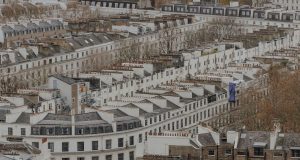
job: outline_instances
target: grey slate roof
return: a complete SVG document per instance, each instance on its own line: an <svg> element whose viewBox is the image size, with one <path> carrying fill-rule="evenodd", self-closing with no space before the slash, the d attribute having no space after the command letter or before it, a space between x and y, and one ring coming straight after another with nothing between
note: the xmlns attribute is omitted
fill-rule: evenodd
<svg viewBox="0 0 300 160"><path fill-rule="evenodd" d="M69 115L61 115L50 113L48 113L44 119L37 123L37 125L71 125L71 116Z"/></svg>
<svg viewBox="0 0 300 160"><path fill-rule="evenodd" d="M69 115L62 115L50 113L48 114L47 115L44 119L45 120L54 120L67 121L71 121L71 116Z"/></svg>
<svg viewBox="0 0 300 160"><path fill-rule="evenodd" d="M40 27L43 28L49 28L51 26L48 22L44 21L40 21L39 24Z"/></svg>
<svg viewBox="0 0 300 160"><path fill-rule="evenodd" d="M79 114L75 115L75 125L78 126L99 125L104 125L102 124L111 125L107 121L103 120L97 112L90 112L88 113ZM69 115L61 115L49 113L44 119L39 122L38 121L38 125L71 125L71 116Z"/></svg>
<svg viewBox="0 0 300 160"><path fill-rule="evenodd" d="M128 115L122 111L118 109L113 109L109 110L105 110L108 112L114 114L114 118L116 122L127 122L136 121L140 121L138 118L131 116Z"/></svg>
<svg viewBox="0 0 300 160"><path fill-rule="evenodd" d="M75 121L76 125L96 125L105 124L110 125L107 121L103 120L97 112L91 112L87 113L79 114L75 115Z"/></svg>
<svg viewBox="0 0 300 160"><path fill-rule="evenodd" d="M19 31L26 31L27 29L24 25L20 24L17 24L14 26L14 30Z"/></svg>
<svg viewBox="0 0 300 160"><path fill-rule="evenodd" d="M64 24L58 20L51 20L51 25L56 26L62 26Z"/></svg>
<svg viewBox="0 0 300 160"><path fill-rule="evenodd" d="M11 27L7 25L3 25L5 26L2 26L2 31L5 33L10 33L14 32L14 29Z"/></svg>
<svg viewBox="0 0 300 160"><path fill-rule="evenodd" d="M293 147L300 147L300 134L298 133L285 133L283 134L279 134L275 145L276 145L275 148L277 147L281 148L285 150L288 150Z"/></svg>
<svg viewBox="0 0 300 160"><path fill-rule="evenodd" d="M198 140L201 144L205 146L216 145L216 144L211 134L209 133L202 133L204 134L199 134L198 136Z"/></svg>
<svg viewBox="0 0 300 160"><path fill-rule="evenodd" d="M30 29L39 29L40 27L35 23L31 22L27 24L27 28Z"/></svg>
<svg viewBox="0 0 300 160"><path fill-rule="evenodd" d="M22 123L25 124L23 123L28 124L30 123L30 113L28 113L22 112L18 118L17 117L16 123Z"/></svg>
<svg viewBox="0 0 300 160"><path fill-rule="evenodd" d="M87 113L79 114L75 115L75 122L86 121L98 120L102 120L102 119L98 113L96 112L91 112Z"/></svg>
<svg viewBox="0 0 300 160"><path fill-rule="evenodd" d="M70 85L75 83L79 81L77 81L75 80L69 77L68 77L61 75L52 75L52 77L54 77Z"/></svg>
<svg viewBox="0 0 300 160"><path fill-rule="evenodd" d="M261 143L265 143L267 148L271 147L270 146L270 133L265 131L248 131L246 132L242 132L238 142L238 148L241 149L247 149L249 147L253 147L254 143L260 142Z"/></svg>
<svg viewBox="0 0 300 160"><path fill-rule="evenodd" d="M75 49L77 49L81 48L95 45L105 43L110 42L114 40L115 39L110 37L113 37L108 34L102 33L87 33L82 35L74 36L66 38L67 42Z"/></svg>

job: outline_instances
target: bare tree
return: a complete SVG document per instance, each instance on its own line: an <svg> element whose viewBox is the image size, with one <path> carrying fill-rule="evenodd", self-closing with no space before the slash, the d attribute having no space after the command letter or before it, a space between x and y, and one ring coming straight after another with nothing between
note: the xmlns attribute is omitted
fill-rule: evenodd
<svg viewBox="0 0 300 160"><path fill-rule="evenodd" d="M153 46L156 44L145 44L142 51L142 58L144 59L148 59L154 55L157 55L159 51Z"/></svg>
<svg viewBox="0 0 300 160"><path fill-rule="evenodd" d="M234 36L241 35L241 26L239 25L235 22L235 18L223 18L223 16L220 20L219 18L213 20L207 24L204 28L199 29L195 31L188 31L184 33L184 46L186 49L191 48L198 47L216 40L221 41L222 41L229 38Z"/></svg>
<svg viewBox="0 0 300 160"><path fill-rule="evenodd" d="M17 20L22 17L25 18L39 18L43 15L45 14L48 9L48 7L47 6L39 5L34 5L30 3L23 3L21 6L19 3L13 2L12 3L6 4L2 6L1 11L3 17L1 18L4 20Z"/></svg>
<svg viewBox="0 0 300 160"><path fill-rule="evenodd" d="M240 119L242 124L244 124L248 129L253 130L272 130L274 122L279 122L282 126L284 131L289 132L289 131L298 132L300 131L300 124L298 123L300 119L300 102L299 98L300 92L300 72L298 71L291 73L287 71L281 66L272 66L268 73L266 86L255 86L250 88L243 92L241 98L240 97L241 102Z"/></svg>
<svg viewBox="0 0 300 160"><path fill-rule="evenodd" d="M194 31L189 31L185 32L185 39L184 37L185 48L191 48L198 47L206 43L211 42L214 40L212 35L208 32L208 30L204 28L205 29L201 29Z"/></svg>
<svg viewBox="0 0 300 160"><path fill-rule="evenodd" d="M177 47L178 43L177 39L178 37L178 32L180 32L180 30L178 30L174 27L169 28L163 29L159 31L159 48L160 54L168 54L176 50L175 48Z"/></svg>
<svg viewBox="0 0 300 160"><path fill-rule="evenodd" d="M11 93L16 92L16 91L20 85L18 82L16 77L15 76L7 75L5 76L1 76L0 81L0 95L4 94L5 93Z"/></svg>
<svg viewBox="0 0 300 160"><path fill-rule="evenodd" d="M219 18L213 19L210 23L209 21L208 31L209 35L210 35L215 39L219 41L222 41L236 35L240 35L241 33L241 25L240 25L235 22L236 20L235 18L231 18L225 17L227 18L221 17L223 18Z"/></svg>
<svg viewBox="0 0 300 160"><path fill-rule="evenodd" d="M269 2L269 0L251 0L251 5L254 7L263 7L264 5L265 4ZM248 2L247 3L248 5L250 2L250 0L243 0Z"/></svg>
<svg viewBox="0 0 300 160"><path fill-rule="evenodd" d="M141 46L142 46L140 42L137 42L133 40L125 42L122 43L122 47L120 47L119 52L116 56L116 62L123 62L128 61L137 60L141 58L143 53L142 54Z"/></svg>

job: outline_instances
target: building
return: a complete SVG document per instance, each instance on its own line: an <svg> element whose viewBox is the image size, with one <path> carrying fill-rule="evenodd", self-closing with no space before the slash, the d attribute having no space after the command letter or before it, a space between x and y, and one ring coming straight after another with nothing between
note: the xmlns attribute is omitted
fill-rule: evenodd
<svg viewBox="0 0 300 160"><path fill-rule="evenodd" d="M174 54L157 56L150 60L123 63L103 69L97 72L82 73L73 78L60 75L50 76L45 89L25 89L19 90L19 95L2 96L3 115L1 131L2 138L21 137L28 143L43 151L51 150L51 158L67 160L80 159L133 159L144 155L143 151L152 136L181 131L183 140L180 144L186 144L187 148L182 150L190 151L189 145L194 145L193 154L185 154L184 157L196 157L200 155L210 157L219 148L214 145L221 143L222 138L217 139L217 133L208 134L204 132L197 138L200 144L190 141L189 137L195 140L195 135L200 132L197 124L204 123L217 128L227 125L233 121L229 113L235 110L239 105L238 99L233 102L228 102L228 82L235 82L237 91L256 81L254 75L262 66L255 61L245 60L257 56L263 56L262 52L257 52L252 48L244 49L240 43L232 43L213 45L207 47L184 51L178 55ZM196 149L208 144L206 155ZM259 50L267 52L269 48L260 43ZM226 143L221 152L229 152L228 148L233 146ZM173 153L178 153L179 148L175 146ZM159 149L160 152L169 153L168 151ZM266 35L270 35L267 31L263 31ZM282 44L286 43L283 38Z"/></svg>
<svg viewBox="0 0 300 160"><path fill-rule="evenodd" d="M0 41L2 44L2 48L9 48L20 47L22 43L26 43L30 44L37 40L36 39L48 37L55 35L56 36L60 36L65 33L63 22L60 20L55 19L53 20L44 21L42 20L36 21L32 21L25 23L14 23L6 24L1 26L0 35Z"/></svg>
<svg viewBox="0 0 300 160"><path fill-rule="evenodd" d="M148 140L145 145L146 150L145 151L146 155L137 159L145 160L158 159L166 160L173 159L188 159L192 160L211 159L234 159L238 160L245 159L262 159L271 160L276 159L287 160L299 158L299 148L296 146L300 145L298 141L299 133L283 133L276 129L272 132L260 131L248 131L244 130L240 131L228 131L224 134L218 133L202 126L199 126L197 134L190 134L182 132L167 132L157 135L148 136Z"/></svg>
<svg viewBox="0 0 300 160"><path fill-rule="evenodd" d="M272 0L272 2L271 0L272 4L277 5L286 9L287 10L299 10L300 8L300 3L296 0L290 0L286 1L282 0Z"/></svg>
<svg viewBox="0 0 300 160"><path fill-rule="evenodd" d="M20 90L19 93L27 94L31 94L35 93L45 98L44 101L55 100L56 103L51 105L57 107L47 110L40 110L37 114L22 103L22 99L10 98L2 97L11 102L20 102L14 105L15 111L10 110L3 122L8 127L0 132L4 137L15 136L23 136L25 140L41 150L48 149L52 150L52 156L57 159L66 158L72 159L97 157L100 159L105 159L121 157L133 159L128 157L135 157L136 146L147 139L148 134L159 133L165 130L176 130L186 127L195 129L192 126L203 120L208 120L213 117L211 111L206 111L206 106L222 103L227 104L226 90L212 85L206 84L195 86L195 82L182 82L177 89L173 87L174 85L172 78L183 74L181 70L185 70L183 66L190 64L186 62L178 63L177 70L170 70L169 68L159 68L159 62L153 67L146 63L143 68L136 64L123 64L124 69L104 70L97 76L80 75L83 78L75 79L59 76L54 76L49 78L48 84L49 89L45 90ZM62 108L69 106L69 113L79 113L67 115L57 114ZM82 140L78 139L78 135L91 138ZM158 72L152 80L149 74L154 72ZM144 81L137 77L142 76L146 76ZM91 94L91 97L84 100L87 94ZM162 57L162 63L166 62L166 57ZM129 94L121 95L126 89ZM116 95L115 100L108 97ZM124 76L128 77L128 81L123 80ZM64 142L60 141L62 137L66 138ZM85 154L93 150L94 154ZM88 81L90 85L82 82L83 81ZM39 108L45 108L42 103ZM18 116L12 114L18 111ZM161 87L151 88L152 85ZM132 92L128 91L128 88L132 88ZM49 138L43 139L40 138L46 136ZM170 62L169 67L174 66ZM160 80L154 83L155 79ZM105 151L105 154L98 153ZM172 63L172 58L168 60ZM115 86L110 88L110 84ZM170 93L170 89L175 90ZM101 94L106 95L102 98ZM161 69L166 71L160 72ZM94 80L99 77L98 81ZM177 115L183 114L181 117ZM68 154L72 152L72 156ZM176 55L174 58L178 59ZM95 101L88 101L92 99Z"/></svg>
<svg viewBox="0 0 300 160"><path fill-rule="evenodd" d="M24 142L0 142L0 155L1 159L5 160L16 159L23 159L42 160L46 160L50 158L50 154L42 154L41 151L34 147Z"/></svg>
<svg viewBox="0 0 300 160"><path fill-rule="evenodd" d="M140 1L134 0L131 0L127 1L81 1L81 4L85 5L98 6L105 7L122 8L134 9L137 8L139 2L140 4L144 2Z"/></svg>
<svg viewBox="0 0 300 160"><path fill-rule="evenodd" d="M73 21L71 25L65 25L59 30L44 29L46 35L42 36L40 32L33 34L35 41L30 41L27 27L29 22L11 25L9 29L13 30L11 37L3 37L3 44L9 44L0 53L1 94L0 105L0 137L4 140L18 140L30 144L44 153L50 152L50 158L54 160L105 160L120 159L131 160L144 156L149 158L153 154L160 154L157 158L195 158L212 159L216 158L229 159L234 158L237 131L226 136L208 129L199 129L198 124L203 123L215 128L225 127L235 121L231 115L240 105L238 97L241 90L250 86L260 80L255 77L256 73L267 67L272 56L280 62L285 61L291 68L298 69L296 53L299 49L300 33L298 29L290 29L298 24L294 21L284 22L280 19L248 18L242 17L257 14L263 17L265 12L260 10L241 8L241 16L237 21L244 19L238 24L258 24L251 26L242 36L233 36L221 43L215 42L199 47L185 49L185 33L205 28L208 22L216 17L222 17L223 13L232 16L238 15L239 8L208 7L199 9L208 13L189 16L179 13L185 10L186 5L175 5L179 15L162 15L152 17L152 13L157 14L158 11L150 11L148 16L124 16L112 18L112 26L122 26L112 33L109 26L100 26L98 19L99 28L84 27L85 22L94 23L92 19L85 21ZM137 51L143 50L147 46L159 52L164 46L172 46L167 53L151 55L145 59L133 58L121 59L135 52L132 48L137 47ZM30 25L37 26L52 26L51 20L40 20ZM166 142L174 143L167 147L153 147L153 143L165 144L164 137L172 137ZM289 144L277 143L287 149ZM170 37L174 40L162 45ZM229 86L234 86L235 91L229 91ZM153 32L145 32L148 28L153 28ZM107 27L106 32L99 30L103 27ZM247 150L244 144L240 143L242 149ZM252 133L245 132L246 136L251 137ZM135 12L145 12L142 10L131 10ZM75 31L66 34L67 29ZM55 21L61 25L64 21ZM124 34L123 30L132 32ZM292 52L284 54L283 50ZM91 29L93 33L85 33ZM195 8L189 6L193 12ZM267 27L268 23L274 25ZM107 2L110 6L113 2ZM269 142L264 139L263 143Z"/></svg>
<svg viewBox="0 0 300 160"><path fill-rule="evenodd" d="M0 72L2 76L3 83L8 81L8 79L23 79L22 84L17 84L24 88L32 86L36 86L47 83L47 76L54 74L64 74L75 78L80 72L100 69L115 61L123 53L121 52L130 50L133 45L140 49L144 48L154 48L158 50L159 46L159 42L158 39L163 40L159 35L164 33L162 32L152 32L147 34L135 36L131 36L127 33L122 32L94 33L81 33L74 35L65 34L62 36L57 35L53 36L55 30L43 33L45 37L37 32L36 35L40 37L34 40L31 38L31 34L23 35L16 35L14 34L4 39L4 42L10 42L12 48L4 48L0 53L1 57L0 61L1 67ZM185 28L194 29L194 30L199 29L202 25L202 23L192 21L188 22L186 17L186 25L181 25L175 26L178 33L180 29L185 32ZM177 41L172 50L178 50L184 46L183 38ZM175 34L174 36L179 37L185 33ZM165 21L161 21L162 25ZM13 83L17 81L12 81Z"/></svg>

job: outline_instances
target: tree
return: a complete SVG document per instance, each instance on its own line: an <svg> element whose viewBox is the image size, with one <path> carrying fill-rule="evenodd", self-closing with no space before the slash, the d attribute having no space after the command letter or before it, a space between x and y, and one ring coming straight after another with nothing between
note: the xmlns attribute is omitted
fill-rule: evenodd
<svg viewBox="0 0 300 160"><path fill-rule="evenodd" d="M231 38L231 37L241 35L241 26L239 25L235 22L235 18L225 18L221 17L223 18L218 18L214 19L205 26L202 28L195 31L186 31L184 34L184 48L186 49L198 47L214 41L216 40L221 41Z"/></svg>
<svg viewBox="0 0 300 160"><path fill-rule="evenodd" d="M159 34L159 50L160 54L169 54L177 49L174 48L177 47L178 43L177 39L178 37L178 32L181 30L178 30L174 27L170 27L172 28L168 28L160 30L158 34Z"/></svg>
<svg viewBox="0 0 300 160"><path fill-rule="evenodd" d="M137 60L141 58L142 58L143 52L141 49L142 44L140 42L133 40L127 40L123 42L122 41L122 46L120 47L119 52L116 56L116 62L120 63L123 62Z"/></svg>
<svg viewBox="0 0 300 160"><path fill-rule="evenodd" d="M238 24L234 21L237 19L226 17L227 18L221 17L223 18L216 18L214 19L210 22L207 23L209 24L208 29L209 35L210 35L215 39L219 41L222 41L236 35L240 35L241 33L241 25Z"/></svg>
<svg viewBox="0 0 300 160"><path fill-rule="evenodd" d="M273 65L266 75L267 75L266 81L265 85L257 85L250 88L243 92L241 98L240 97L241 102L240 119L242 124L244 124L248 129L253 130L272 130L274 122L279 122L282 126L283 131L288 132L292 131L295 132L300 132L300 124L298 123L300 119L300 101L299 97L300 93L300 72L296 71L291 73L286 68L279 65Z"/></svg>
<svg viewBox="0 0 300 160"><path fill-rule="evenodd" d="M142 50L142 58L144 59L148 59L154 55L157 55L158 54L158 50L153 46L156 44L145 44Z"/></svg>
<svg viewBox="0 0 300 160"><path fill-rule="evenodd" d="M252 0L239 0L239 4L242 5L247 5L252 6Z"/></svg>
<svg viewBox="0 0 300 160"><path fill-rule="evenodd" d="M0 76L1 77L0 80L0 95L7 93L11 93L16 92L16 90L20 87L21 83L20 82L22 81L17 81L17 78L14 76L9 75L5 76Z"/></svg>
<svg viewBox="0 0 300 160"><path fill-rule="evenodd" d="M25 18L39 18L43 15L45 14L48 9L48 7L47 6L39 5L39 6L31 4L32 3L24 3L21 5L15 2L11 2L13 3L6 4L2 6L1 11L3 17L2 18L2 19L7 20L17 20L22 17Z"/></svg>
<svg viewBox="0 0 300 160"><path fill-rule="evenodd" d="M263 5L269 2L269 0L251 0L251 4L253 7L263 7ZM250 0L246 0L249 1L250 1Z"/></svg>
<svg viewBox="0 0 300 160"><path fill-rule="evenodd" d="M193 48L201 46L206 43L208 42L212 42L214 40L213 36L209 33L207 29L198 29L200 30L193 31L189 31L185 32L185 37L184 39L185 43L185 47L186 49Z"/></svg>

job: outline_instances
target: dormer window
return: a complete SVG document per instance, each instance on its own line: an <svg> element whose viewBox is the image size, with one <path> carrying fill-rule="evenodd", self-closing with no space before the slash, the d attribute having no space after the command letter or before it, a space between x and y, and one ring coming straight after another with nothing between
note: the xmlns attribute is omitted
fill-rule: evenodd
<svg viewBox="0 0 300 160"><path fill-rule="evenodd" d="M264 148L265 148L267 144L263 142L256 142L253 144L254 152L254 156L264 156Z"/></svg>
<svg viewBox="0 0 300 160"><path fill-rule="evenodd" d="M300 147L292 147L291 149L291 153L293 158L300 158Z"/></svg>
<svg viewBox="0 0 300 160"><path fill-rule="evenodd" d="M246 152L242 150L243 151L239 151L238 150L237 155L244 156L246 155Z"/></svg>
<svg viewBox="0 0 300 160"><path fill-rule="evenodd" d="M254 156L263 156L264 154L264 148L262 147L254 147Z"/></svg>
<svg viewBox="0 0 300 160"><path fill-rule="evenodd" d="M214 156L215 154L214 150L213 149L209 149L211 150L208 150L208 155L210 156Z"/></svg>
<svg viewBox="0 0 300 160"><path fill-rule="evenodd" d="M232 150L230 149L226 149L225 151L225 155L232 155Z"/></svg>
<svg viewBox="0 0 300 160"><path fill-rule="evenodd" d="M283 153L281 152L274 152L273 156L276 157L282 157L283 155Z"/></svg>

